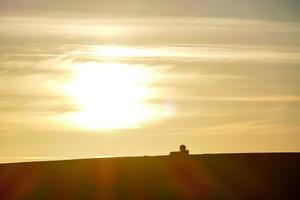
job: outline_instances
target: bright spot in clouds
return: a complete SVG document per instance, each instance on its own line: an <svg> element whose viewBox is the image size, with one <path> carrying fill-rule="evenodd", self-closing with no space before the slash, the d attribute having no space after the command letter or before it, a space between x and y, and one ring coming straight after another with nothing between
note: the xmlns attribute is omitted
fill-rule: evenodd
<svg viewBox="0 0 300 200"><path fill-rule="evenodd" d="M98 129L111 129L132 128L146 122L154 120L165 115L170 115L163 108L157 105L152 105L146 101L157 95L157 91L151 87L151 83L155 80L153 72L145 67L140 65L132 65L117 63L106 63L88 62L74 65L75 71L75 76L67 85L66 92L78 106L79 111L67 115L65 120L75 126L85 129L97 130Z"/></svg>

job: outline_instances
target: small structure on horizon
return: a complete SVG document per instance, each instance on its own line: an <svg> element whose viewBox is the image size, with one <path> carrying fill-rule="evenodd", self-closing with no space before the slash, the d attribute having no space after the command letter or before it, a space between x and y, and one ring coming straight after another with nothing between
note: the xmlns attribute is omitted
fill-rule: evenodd
<svg viewBox="0 0 300 200"><path fill-rule="evenodd" d="M189 155L189 150L187 150L185 145L181 144L183 145L180 145L179 150L180 148L180 151L170 152L170 156L180 156L185 155L183 156Z"/></svg>

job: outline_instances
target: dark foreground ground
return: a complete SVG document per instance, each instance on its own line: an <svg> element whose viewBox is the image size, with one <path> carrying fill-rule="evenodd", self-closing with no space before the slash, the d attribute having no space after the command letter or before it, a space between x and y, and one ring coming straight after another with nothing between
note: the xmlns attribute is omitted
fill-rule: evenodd
<svg viewBox="0 0 300 200"><path fill-rule="evenodd" d="M274 199L281 199L285 200L300 199L300 153L272 153L268 154L230 154L208 155L195 155L187 157L171 157L167 156L157 157L91 159L64 161L38 162L0 165L0 199L95 199L200 199L251 199L255 200Z"/></svg>

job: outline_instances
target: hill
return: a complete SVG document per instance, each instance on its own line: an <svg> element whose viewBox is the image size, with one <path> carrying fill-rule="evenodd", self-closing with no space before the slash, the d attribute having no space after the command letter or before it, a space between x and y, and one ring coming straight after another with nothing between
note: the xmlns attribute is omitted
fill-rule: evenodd
<svg viewBox="0 0 300 200"><path fill-rule="evenodd" d="M125 199L249 199L300 199L300 153L254 153L252 154L215 154L180 156L134 157L120 158L86 159L79 160L36 162L7 164L0 164L0 199Z"/></svg>

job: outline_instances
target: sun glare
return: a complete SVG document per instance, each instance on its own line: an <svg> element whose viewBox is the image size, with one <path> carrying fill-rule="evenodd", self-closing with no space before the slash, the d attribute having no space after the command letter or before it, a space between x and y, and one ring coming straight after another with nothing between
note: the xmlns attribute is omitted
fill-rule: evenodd
<svg viewBox="0 0 300 200"><path fill-rule="evenodd" d="M67 85L66 92L73 100L77 105L80 110L67 116L67 121L75 126L87 129L111 129L130 128L138 126L140 124L155 118L156 113L155 108L145 101L155 96L155 90L150 87L152 79L151 73L144 67L139 65L132 65L117 63L104 63L88 62L88 63L75 64L75 76Z"/></svg>

